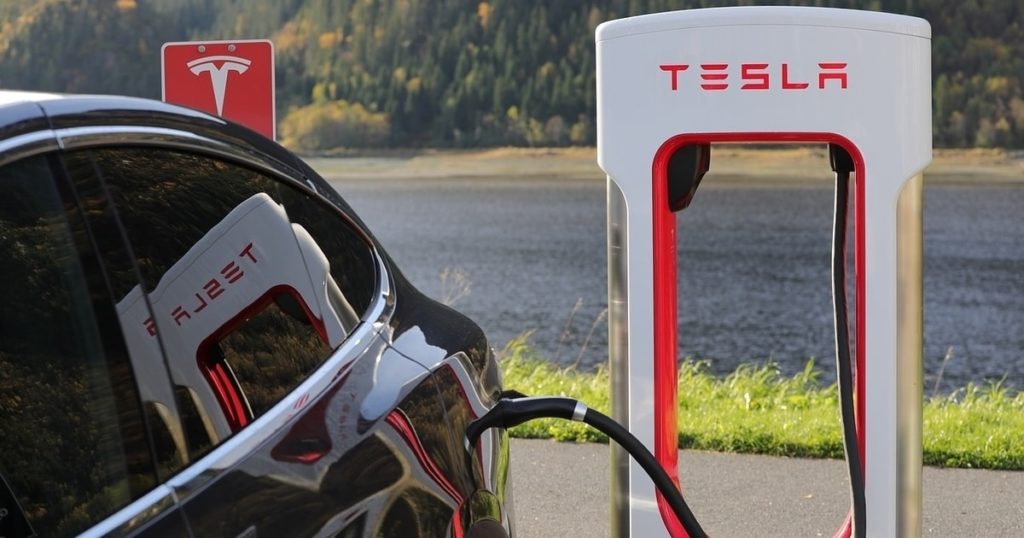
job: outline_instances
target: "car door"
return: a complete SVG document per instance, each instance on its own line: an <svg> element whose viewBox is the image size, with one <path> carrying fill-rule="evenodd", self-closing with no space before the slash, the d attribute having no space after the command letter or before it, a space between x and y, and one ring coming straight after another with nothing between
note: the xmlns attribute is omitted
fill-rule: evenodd
<svg viewBox="0 0 1024 538"><path fill-rule="evenodd" d="M87 226L84 209L94 201L80 196L67 181L62 163L57 153L39 153L38 145L26 149L8 147L0 161L0 286L4 304L0 311L0 536L9 537L86 535L185 536L189 535L170 488L161 484L147 425L154 417L140 399L136 376L147 377L129 357L107 281L107 266L96 242L97 235ZM109 239L120 245L119 235Z"/></svg>
<svg viewBox="0 0 1024 538"><path fill-rule="evenodd" d="M438 462L438 447L450 444L450 432L438 390L425 368L394 351L377 332L389 311L388 276L368 239L335 207L320 199L311 188L260 166L167 147L118 146L72 150L67 157L74 176L94 174L108 191L140 277L140 286L115 293L119 318L133 356L163 355L171 385L170 427L152 436L171 440L159 468L179 499L192 532L198 536L440 536L449 533L454 510L464 499Z"/></svg>

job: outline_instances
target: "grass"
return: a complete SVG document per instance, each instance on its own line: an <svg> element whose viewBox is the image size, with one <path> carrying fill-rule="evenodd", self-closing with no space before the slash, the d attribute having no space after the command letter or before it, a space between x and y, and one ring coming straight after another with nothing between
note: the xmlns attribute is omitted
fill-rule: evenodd
<svg viewBox="0 0 1024 538"><path fill-rule="evenodd" d="M832 385L823 385L811 360L796 376L783 376L774 364L747 365L722 378L711 374L706 362L686 360L679 367L679 446L683 448L799 457L843 458L836 392ZM1024 470L1024 392L1013 394L999 383L984 386L970 385L947 396L927 398L924 403L924 464L934 466ZM609 372L603 367L591 372L559 367L538 356L524 338L513 339L505 348L502 360L505 387L533 395L560 395L578 398L603 413L610 412ZM607 442L607 437L581 423L548 419L533 421L510 430L513 437L552 438L562 441Z"/></svg>

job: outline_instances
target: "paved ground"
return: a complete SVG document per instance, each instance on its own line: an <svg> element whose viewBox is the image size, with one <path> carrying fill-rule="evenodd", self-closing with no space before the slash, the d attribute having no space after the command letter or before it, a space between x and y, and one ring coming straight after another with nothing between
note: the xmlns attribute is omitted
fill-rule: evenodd
<svg viewBox="0 0 1024 538"><path fill-rule="evenodd" d="M739 536L831 536L847 512L849 504L844 462L832 460L806 460L772 457L680 451L680 470L688 504L709 534L717 538ZM560 443L544 440L512 440L512 481L518 538L546 538L603 537L609 535L608 451L606 445ZM1024 537L1024 472L1006 472L925 468L923 480L924 535L929 536L970 537Z"/></svg>

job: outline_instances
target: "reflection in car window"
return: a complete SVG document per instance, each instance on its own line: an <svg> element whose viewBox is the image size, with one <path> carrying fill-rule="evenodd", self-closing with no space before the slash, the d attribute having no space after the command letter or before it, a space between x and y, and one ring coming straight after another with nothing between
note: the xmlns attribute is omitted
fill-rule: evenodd
<svg viewBox="0 0 1024 538"><path fill-rule="evenodd" d="M36 157L5 166L0 172L0 282L6 307L0 310L0 476L0 512L7 511L0 531L15 533L7 524L20 514L41 536L70 536L79 533L155 486L155 475L131 367L118 327L116 314L93 253L89 251L80 215L64 206L45 158Z"/></svg>
<svg viewBox="0 0 1024 538"><path fill-rule="evenodd" d="M106 183L136 259L145 288L117 289L118 310L131 354L141 356L166 355L182 415L184 432L192 459L260 416L316 369L351 332L369 306L376 288L376 269L370 246L331 208L295 187L243 167L211 158L166 150L126 148L92 151L96 167Z"/></svg>

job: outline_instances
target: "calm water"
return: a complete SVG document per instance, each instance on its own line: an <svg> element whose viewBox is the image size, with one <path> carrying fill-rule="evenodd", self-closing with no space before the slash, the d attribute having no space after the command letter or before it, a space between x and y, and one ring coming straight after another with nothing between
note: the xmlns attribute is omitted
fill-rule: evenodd
<svg viewBox="0 0 1024 538"><path fill-rule="evenodd" d="M442 296L441 271L456 267L468 274L472 291L454 305L480 323L496 346L529 329L535 346L558 362L593 365L607 358L605 224L604 181L476 181L454 180L352 181L336 185L419 288L436 297ZM680 266L680 355L709 359L716 373L730 372L740 363L773 359L789 374L798 370L813 356L830 377L834 358L829 269L832 191L829 185L707 184L703 184L693 205L679 216ZM950 353L942 379L942 391L1005 374L1009 385L1024 386L1024 210L1024 186L941 186L925 188L925 389L931 391L945 354Z"/></svg>

